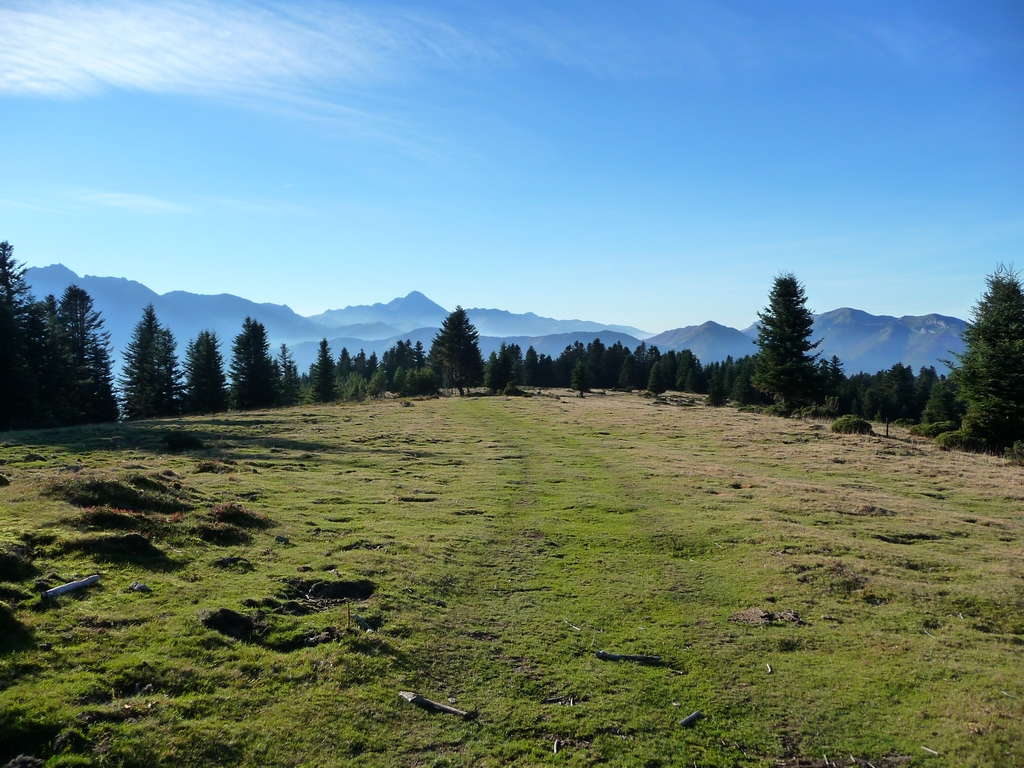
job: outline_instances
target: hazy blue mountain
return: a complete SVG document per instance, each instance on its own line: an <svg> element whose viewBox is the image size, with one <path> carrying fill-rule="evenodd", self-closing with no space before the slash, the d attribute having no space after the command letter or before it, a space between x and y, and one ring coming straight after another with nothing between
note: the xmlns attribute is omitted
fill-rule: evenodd
<svg viewBox="0 0 1024 768"><path fill-rule="evenodd" d="M230 294L206 295L177 291L159 295L141 283L113 277L80 276L60 264L26 270L26 279L37 299L52 293L59 297L68 286L76 283L91 295L109 330L117 362L146 304L152 303L160 320L174 332L182 354L186 343L204 329L215 330L221 339L226 357L246 315L263 322L275 350L283 342L293 349L301 371L314 360L318 341L327 335L335 356L344 345L354 354L361 349L381 355L398 340L421 341L427 349L448 311L417 291L383 304L352 306L306 318L284 305L256 303ZM704 363L755 353L756 324L742 331L712 322L666 331L650 338L644 331L626 326L604 326L592 321L551 319L531 313L517 314L502 310L477 308L466 310L481 335L481 349L486 356L504 341L554 356L577 340L585 344L599 337L606 346L619 341L633 350L642 338L663 351L690 348ZM964 320L934 314L917 317L875 316L857 309L843 308L815 316L814 337L824 339L819 351L827 358L837 354L850 374L863 370L873 373L901 361L914 367L933 365L945 372L941 360L963 349Z"/></svg>
<svg viewBox="0 0 1024 768"><path fill-rule="evenodd" d="M737 329L721 325L709 320L702 325L685 327L663 332L647 339L648 345L655 345L662 351L689 349L703 362L723 361L728 355L737 358L755 353L757 349L749 337Z"/></svg>
<svg viewBox="0 0 1024 768"><path fill-rule="evenodd" d="M874 373L900 361L916 369L933 365L941 372L949 370L939 360L952 358L951 352L962 352L965 347L961 335L966 325L962 319L935 314L902 317L876 316L852 308L842 308L815 316L814 339L823 338L820 350L825 357L838 356L849 374L862 371Z"/></svg>
<svg viewBox="0 0 1024 768"><path fill-rule="evenodd" d="M918 370L921 366L935 366L941 373L949 370L940 360L953 358L951 352L962 352L965 347L961 335L966 325L965 320L936 314L921 316L876 316L853 308L841 308L814 316L814 340L823 339L818 351L825 357L838 356L848 374L862 371L872 373L888 368L900 361ZM751 338L757 338L757 323L742 331Z"/></svg>
<svg viewBox="0 0 1024 768"><path fill-rule="evenodd" d="M393 329L394 335L425 327L438 328L450 312L419 292L414 291L404 297L395 299L385 304L357 305L328 311L308 318L313 321L334 329L339 336L380 339L389 334L368 336L351 328L355 324L385 324ZM579 331L600 331L606 329L640 338L651 335L641 330L626 326L606 325L596 322L573 319L565 320L543 317L531 312L519 314L499 309L471 308L466 310L471 321L482 335L495 336L541 336Z"/></svg>
<svg viewBox="0 0 1024 768"><path fill-rule="evenodd" d="M284 305L257 303L228 294L206 295L177 291L161 295L137 282L111 277L80 276L60 264L45 267L27 269L26 279L33 293L40 299L51 293L59 298L68 285L77 284L89 293L104 319L106 328L111 334L111 340L117 361L126 346L146 304L153 303L159 321L172 330L183 354L186 343L204 329L215 330L221 339L224 352L229 356L231 341L240 331L244 318L249 315L267 326L269 336L275 345L321 338L325 333L323 327L299 315Z"/></svg>
<svg viewBox="0 0 1024 768"><path fill-rule="evenodd" d="M578 341L586 345L598 337L608 347L619 341L633 350L641 341L630 335L606 330L601 332L586 331L538 336L519 336L501 337L480 335L479 343L485 360L491 351L497 351L502 343L519 345L524 353L532 345L537 352L557 357L567 347ZM420 341L428 353L438 328L420 328L385 339L370 340L348 337L328 337L332 355L336 358L344 346L353 356L362 350L368 355L375 352L379 358L399 340ZM304 373L315 359L318 351L318 342L311 341L290 346L300 371Z"/></svg>
<svg viewBox="0 0 1024 768"><path fill-rule="evenodd" d="M385 304L362 305L348 306L342 309L328 310L318 315L310 316L309 320L327 327L336 328L358 324L373 324L380 323L388 325L400 332L405 332L424 327L438 328L450 312L434 302L418 291L414 291L403 297L397 298Z"/></svg>
<svg viewBox="0 0 1024 768"><path fill-rule="evenodd" d="M540 316L531 312L519 314L497 309L470 308L466 310L470 320L482 335L501 337L524 336L536 337L585 331L601 332L610 331L636 338L646 338L652 334L630 326L606 325L597 322L574 319L570 320L560 320Z"/></svg>

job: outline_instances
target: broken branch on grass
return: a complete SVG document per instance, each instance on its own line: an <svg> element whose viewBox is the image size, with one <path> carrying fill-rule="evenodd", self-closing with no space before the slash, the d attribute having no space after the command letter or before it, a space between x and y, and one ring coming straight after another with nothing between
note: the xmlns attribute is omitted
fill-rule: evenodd
<svg viewBox="0 0 1024 768"><path fill-rule="evenodd" d="M583 631L578 627L576 626L571 623L566 619L562 620L571 628L576 631Z"/></svg>
<svg viewBox="0 0 1024 768"><path fill-rule="evenodd" d="M601 650L596 653L598 659L609 661L630 661L644 664L661 665L663 662L660 656L650 655L626 654L620 654L612 653Z"/></svg>
<svg viewBox="0 0 1024 768"><path fill-rule="evenodd" d="M399 696L408 702L426 709L433 709L458 716L467 719L472 717L472 713L460 710L451 706L430 700L414 692L406 691L399 691Z"/></svg>
<svg viewBox="0 0 1024 768"><path fill-rule="evenodd" d="M362 627L365 631L370 633L374 633L374 629L358 614L352 614L352 617L360 627Z"/></svg>
<svg viewBox="0 0 1024 768"><path fill-rule="evenodd" d="M680 721L680 725L684 727L688 727L696 723L702 716L702 711L699 710L692 713L685 718Z"/></svg>
<svg viewBox="0 0 1024 768"><path fill-rule="evenodd" d="M42 594L43 598L52 598L68 592L94 585L99 582L100 576L97 574L75 582L70 582L46 591Z"/></svg>

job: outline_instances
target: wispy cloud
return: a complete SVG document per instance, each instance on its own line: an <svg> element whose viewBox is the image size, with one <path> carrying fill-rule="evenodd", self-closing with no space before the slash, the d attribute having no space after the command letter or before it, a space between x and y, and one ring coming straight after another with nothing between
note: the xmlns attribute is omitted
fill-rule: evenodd
<svg viewBox="0 0 1024 768"><path fill-rule="evenodd" d="M0 93L63 96L87 94L109 87L159 92L216 93L261 91L268 88L306 86L327 81L361 82L391 74L397 66L424 60L443 65L470 56L486 55L486 51L450 26L429 18L406 13L372 15L339 5L263 6L237 2L191 2L161 1L144 4L112 1L86 4L72 0L51 0L0 10L4 42L0 49Z"/></svg>
<svg viewBox="0 0 1024 768"><path fill-rule="evenodd" d="M392 5L348 3L256 4L239 0L159 0L143 3L120 0L17 2L0 9L0 94L70 97L111 89L298 99L322 98L332 87L369 84L421 75L424 70L514 65L536 59L615 78L655 74L717 79L727 72L789 61L834 57L840 48L849 53L872 47L903 63L954 56L962 61L981 55L980 47L955 29L930 25L912 17L898 22L808 14L800 25L762 9L757 16L726 10L717 4L697 2L661 8L563 6L558 9L516 4L508 11L495 4L478 13L444 16L440 12Z"/></svg>
<svg viewBox="0 0 1024 768"><path fill-rule="evenodd" d="M112 208L123 209L139 213L152 214L187 213L193 210L187 206L145 195L129 193L89 190L80 190L71 195L76 199L85 203Z"/></svg>

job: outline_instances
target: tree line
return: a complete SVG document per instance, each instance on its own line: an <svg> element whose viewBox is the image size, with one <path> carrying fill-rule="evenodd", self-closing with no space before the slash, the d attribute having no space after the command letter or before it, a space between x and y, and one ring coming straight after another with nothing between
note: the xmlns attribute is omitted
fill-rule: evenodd
<svg viewBox="0 0 1024 768"><path fill-rule="evenodd" d="M326 338L320 342L316 359L301 375L286 344L272 354L265 326L248 316L233 341L227 365L216 332L204 330L188 343L181 363L172 331L160 323L151 304L145 308L124 353L123 370L115 382L109 336L87 292L71 285L60 298L34 299L24 279L25 268L13 260L13 248L5 241L0 244L0 430L176 416L380 397L388 392L401 396L433 395L442 387L461 393L481 385L492 393L520 394L522 387L570 388L582 396L593 389L645 390L656 395L671 391L705 395L709 404L760 408L782 415L800 414L832 417L850 414L878 421L963 425L964 434L998 449L1024 438L1024 295L1017 272L1001 267L988 278L988 289L976 307L964 335L967 350L947 363L953 372L948 377L927 366L916 372L900 362L879 373L847 375L839 358L820 359L804 288L791 272L776 277L765 309L758 313L758 335L752 355L703 364L689 349L662 351L643 342L631 350L620 342L607 346L598 339L569 345L556 357L504 343L484 361L479 346L479 335L460 306L446 318L427 351L421 342L399 341L381 356L342 349L335 358Z"/></svg>

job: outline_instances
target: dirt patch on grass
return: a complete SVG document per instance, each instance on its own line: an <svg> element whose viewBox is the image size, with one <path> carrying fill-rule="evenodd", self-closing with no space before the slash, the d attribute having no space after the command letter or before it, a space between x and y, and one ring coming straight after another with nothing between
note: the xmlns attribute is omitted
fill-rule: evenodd
<svg viewBox="0 0 1024 768"><path fill-rule="evenodd" d="M227 523L215 521L203 521L193 526L191 531L204 541L221 546L235 546L249 543L251 539L250 534L240 527Z"/></svg>
<svg viewBox="0 0 1024 768"><path fill-rule="evenodd" d="M222 460L214 459L215 460L201 461L196 465L196 473L208 473L221 474L237 472L237 462L233 460L227 459Z"/></svg>
<svg viewBox="0 0 1024 768"><path fill-rule="evenodd" d="M138 533L131 533L123 535L111 535L89 536L75 539L66 543L64 549L68 551L75 551L85 553L101 559L114 559L148 560L166 559L166 555L161 550L154 546L146 536Z"/></svg>
<svg viewBox="0 0 1024 768"><path fill-rule="evenodd" d="M115 530L148 531L153 528L152 521L146 514L129 510L100 507L87 509L70 520L73 526L85 530Z"/></svg>
<svg viewBox="0 0 1024 768"><path fill-rule="evenodd" d="M798 625L808 624L797 614L789 609L778 612L767 611L760 608L748 608L733 614L729 620L734 622L752 625L769 625L775 623L790 623Z"/></svg>
<svg viewBox="0 0 1024 768"><path fill-rule="evenodd" d="M56 480L44 491L44 495L62 500L75 506L108 508L136 512L156 512L171 513L190 510L194 507L187 492L164 476L135 474L120 477L82 476Z"/></svg>
<svg viewBox="0 0 1024 768"><path fill-rule="evenodd" d="M376 587L373 582L366 580L311 581L294 578L285 581L289 588L299 595L312 599L321 600L366 600L374 594Z"/></svg>
<svg viewBox="0 0 1024 768"><path fill-rule="evenodd" d="M27 548L21 547L13 547L0 553L0 581L16 582L31 578L37 571L30 561Z"/></svg>
<svg viewBox="0 0 1024 768"><path fill-rule="evenodd" d="M214 506L207 515L212 521L247 528L266 528L273 526L273 521L265 514L251 510L235 501Z"/></svg>
<svg viewBox="0 0 1024 768"><path fill-rule="evenodd" d="M248 616L227 608L220 608L209 611L205 611L200 614L200 621L204 626L217 632L241 640L247 641L258 637L266 632L265 624Z"/></svg>
<svg viewBox="0 0 1024 768"><path fill-rule="evenodd" d="M212 566L224 569L230 569L241 572L249 572L256 569L249 560L243 557L224 557L213 561Z"/></svg>

